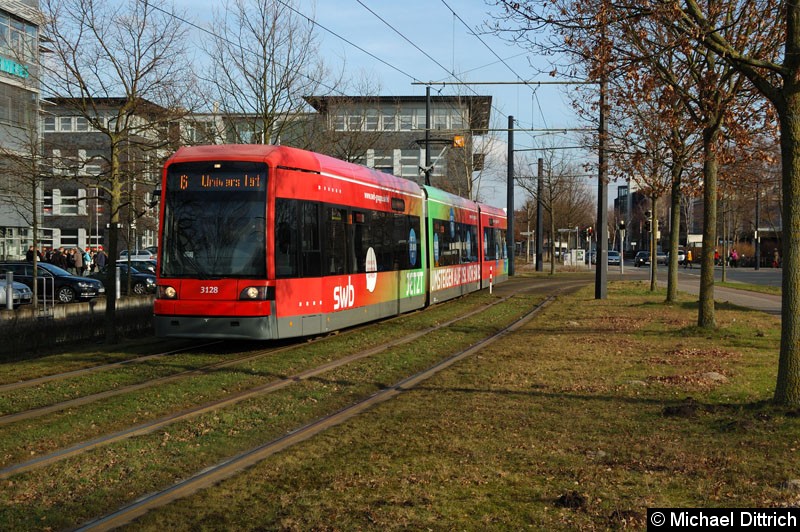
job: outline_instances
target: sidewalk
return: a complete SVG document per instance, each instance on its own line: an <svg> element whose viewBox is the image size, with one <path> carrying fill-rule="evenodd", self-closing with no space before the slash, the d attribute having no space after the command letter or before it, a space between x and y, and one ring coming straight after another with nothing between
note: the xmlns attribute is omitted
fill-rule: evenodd
<svg viewBox="0 0 800 532"><path fill-rule="evenodd" d="M766 294L744 290L739 290L727 287L723 287L715 284L714 289L714 298L716 302L728 302L743 307L762 311L769 314L780 316L781 312L782 297L777 295ZM684 276L678 280L678 289L684 292L699 296L700 284L700 276L688 278ZM658 281L659 286L666 287L667 283L666 279Z"/></svg>
<svg viewBox="0 0 800 532"><path fill-rule="evenodd" d="M761 311L773 315L781 316L781 296L766 294L714 285L714 299L719 303L727 302L743 307ZM641 279L645 280L649 279L649 268L637 268L631 265L625 264L623 275L619 271L619 267L609 267L608 274L608 281ZM699 296L700 278L699 280L699 268L697 276L679 275L678 287L680 291ZM562 264L556 263L556 273L567 271L590 274L593 280L595 273L594 268L566 267ZM666 272L660 270L657 282L659 287L666 288L667 284ZM534 268L523 263L516 265L518 272L532 272ZM549 273L550 263L544 263L543 273Z"/></svg>

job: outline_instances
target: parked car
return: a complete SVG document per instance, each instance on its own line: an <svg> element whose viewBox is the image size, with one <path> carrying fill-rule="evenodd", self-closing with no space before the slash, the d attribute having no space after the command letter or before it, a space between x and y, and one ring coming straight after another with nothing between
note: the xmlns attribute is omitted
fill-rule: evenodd
<svg viewBox="0 0 800 532"><path fill-rule="evenodd" d="M124 250L120 253L119 258L122 259L127 259L129 255L132 260L155 260L156 256L156 252L152 250L155 248L147 248L143 249L138 249L130 251L128 250Z"/></svg>
<svg viewBox="0 0 800 532"><path fill-rule="evenodd" d="M50 263L37 262L37 276L38 294L40 298L51 297L62 303L68 303L80 300L88 300L104 294L105 290L102 283L95 279L73 275L67 271ZM33 262L20 261L18 262L0 262L0 272L12 271L15 279L33 289Z"/></svg>
<svg viewBox="0 0 800 532"><path fill-rule="evenodd" d="M117 267L120 271L120 293L127 294L129 274L131 279L131 289L134 294L141 295L156 292L156 276L149 273L141 272L134 268L128 268L127 264L118 261ZM93 272L90 276L104 283L106 274L105 269L98 272Z"/></svg>
<svg viewBox="0 0 800 532"><path fill-rule="evenodd" d="M609 252L608 250L607 261L608 265L620 265L621 259L619 251L611 250Z"/></svg>
<svg viewBox="0 0 800 532"><path fill-rule="evenodd" d="M12 295L13 307L16 308L24 304L30 304L32 301L33 293L30 287L18 281L13 281L12 286ZM6 287L7 285L5 280L0 280L0 308L5 308L7 303L6 297L7 297Z"/></svg>
<svg viewBox="0 0 800 532"><path fill-rule="evenodd" d="M658 251L656 252L657 264L661 264L666 265L668 262L668 257L666 253L662 251Z"/></svg>
<svg viewBox="0 0 800 532"><path fill-rule="evenodd" d="M638 251L634 259L634 266L639 267L645 265L650 265L650 253L647 251Z"/></svg>
<svg viewBox="0 0 800 532"><path fill-rule="evenodd" d="M156 260L147 260L133 259L133 257L130 261L130 266L143 273L150 273L155 275L156 271ZM124 259L118 259L118 264L123 264L128 265L128 258Z"/></svg>

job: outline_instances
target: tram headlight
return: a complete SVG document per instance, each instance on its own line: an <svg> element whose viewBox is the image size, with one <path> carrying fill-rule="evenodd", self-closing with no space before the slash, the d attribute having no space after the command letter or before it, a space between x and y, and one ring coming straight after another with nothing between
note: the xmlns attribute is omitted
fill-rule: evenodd
<svg viewBox="0 0 800 532"><path fill-rule="evenodd" d="M158 298L165 299L177 299L177 292L174 287L170 286L158 286Z"/></svg>
<svg viewBox="0 0 800 532"><path fill-rule="evenodd" d="M251 286L244 289L240 294L240 300L263 300L267 299L267 287L257 287Z"/></svg>

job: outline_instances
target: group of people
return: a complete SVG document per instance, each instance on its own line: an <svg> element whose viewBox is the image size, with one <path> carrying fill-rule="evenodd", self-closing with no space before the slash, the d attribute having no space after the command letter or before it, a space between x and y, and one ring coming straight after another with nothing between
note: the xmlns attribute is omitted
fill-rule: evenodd
<svg viewBox="0 0 800 532"><path fill-rule="evenodd" d="M26 254L26 260L32 262L34 259L34 254L38 255L38 261L50 263L76 275L84 275L88 272L91 272L103 270L106 265L108 258L106 254L102 248L95 249L91 248L82 249L78 247L70 248L61 247L57 248L46 248L43 250L35 250L32 244Z"/></svg>

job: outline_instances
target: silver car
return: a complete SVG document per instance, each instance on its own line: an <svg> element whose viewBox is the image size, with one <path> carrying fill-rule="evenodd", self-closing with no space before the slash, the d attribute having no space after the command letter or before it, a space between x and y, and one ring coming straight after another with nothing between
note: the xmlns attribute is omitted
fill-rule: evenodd
<svg viewBox="0 0 800 532"><path fill-rule="evenodd" d="M16 281L14 281L12 285L12 295L13 307L16 308L22 305L31 303L33 295L32 291L26 284ZM7 304L7 294L6 290L7 284L4 280L0 280L0 308L5 308Z"/></svg>

